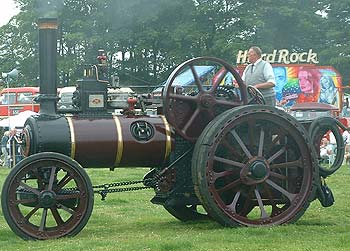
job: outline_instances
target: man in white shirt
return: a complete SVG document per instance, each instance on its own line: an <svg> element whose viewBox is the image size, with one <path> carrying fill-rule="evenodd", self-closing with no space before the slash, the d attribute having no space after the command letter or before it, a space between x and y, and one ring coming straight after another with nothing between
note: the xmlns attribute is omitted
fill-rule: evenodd
<svg viewBox="0 0 350 251"><path fill-rule="evenodd" d="M267 105L274 106L276 105L276 95L274 89L276 83L274 73L271 64L266 61L262 60L261 56L262 54L260 47L251 47L248 51L248 59L250 63L245 69L242 76L243 81L248 85L254 86L261 91L263 95Z"/></svg>

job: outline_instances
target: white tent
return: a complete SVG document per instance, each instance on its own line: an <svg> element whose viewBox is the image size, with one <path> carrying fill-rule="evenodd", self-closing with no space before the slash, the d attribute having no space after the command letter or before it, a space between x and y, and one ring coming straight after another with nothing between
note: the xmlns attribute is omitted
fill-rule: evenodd
<svg viewBox="0 0 350 251"><path fill-rule="evenodd" d="M0 121L0 127L13 128L23 128L24 126L24 124L28 117L33 116L31 115L35 115L38 113L28 110L24 111L19 113L19 114L12 116L9 117Z"/></svg>

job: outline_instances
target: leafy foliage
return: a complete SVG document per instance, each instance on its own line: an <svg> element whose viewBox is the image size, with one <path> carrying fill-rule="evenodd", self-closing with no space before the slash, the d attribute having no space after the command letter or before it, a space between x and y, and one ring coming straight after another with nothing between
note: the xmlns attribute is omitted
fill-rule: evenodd
<svg viewBox="0 0 350 251"><path fill-rule="evenodd" d="M144 85L153 86L164 80L175 66L187 59L199 56L212 56L222 58L233 63L238 50L247 48L253 45L258 45L265 51L285 48L297 52L313 49L319 54L319 60L322 65L333 65L343 76L343 83L348 84L350 60L350 45L348 41L350 36L349 1L303 1L299 0L283 1L264 0L258 1L210 0L71 0L41 1L37 0L15 0L22 10L8 24L0 28L0 71L7 72L17 66L16 61L20 64L22 74L17 85L38 85L37 18L47 16L57 16L60 23L58 43L59 63L58 61L59 86L72 85L81 76L80 65L91 62L99 48L104 48L109 58L110 66L110 74L118 75L122 85Z"/></svg>

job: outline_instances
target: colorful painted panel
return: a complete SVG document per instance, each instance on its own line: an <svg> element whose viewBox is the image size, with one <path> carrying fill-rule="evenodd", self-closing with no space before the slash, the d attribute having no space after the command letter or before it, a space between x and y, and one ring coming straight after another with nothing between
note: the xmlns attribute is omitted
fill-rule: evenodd
<svg viewBox="0 0 350 251"><path fill-rule="evenodd" d="M284 66L279 65L273 66L274 74L275 72L276 84L275 88L276 94L276 98L279 105L287 107L291 106L296 103L311 102L317 102L331 104L339 107L340 103L340 94L339 89L341 86L341 76L331 67L305 66L306 65L300 66L292 65Z"/></svg>

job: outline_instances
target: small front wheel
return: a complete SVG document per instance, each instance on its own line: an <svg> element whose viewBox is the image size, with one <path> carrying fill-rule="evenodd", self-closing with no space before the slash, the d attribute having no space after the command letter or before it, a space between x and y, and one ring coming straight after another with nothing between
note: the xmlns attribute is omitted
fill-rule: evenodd
<svg viewBox="0 0 350 251"><path fill-rule="evenodd" d="M73 236L79 233L87 223L91 215L93 209L94 195L90 179L83 168L74 160L62 154L45 152L33 155L26 158L19 163L10 172L3 185L1 202L4 216L11 229L19 236L24 239L52 239L67 236Z"/></svg>

